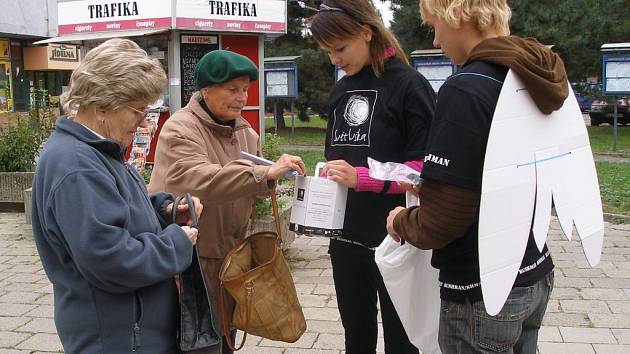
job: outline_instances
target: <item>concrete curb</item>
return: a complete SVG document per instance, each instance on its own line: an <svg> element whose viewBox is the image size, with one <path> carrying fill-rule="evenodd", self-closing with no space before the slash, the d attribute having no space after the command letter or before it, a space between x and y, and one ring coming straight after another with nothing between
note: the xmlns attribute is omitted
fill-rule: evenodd
<svg viewBox="0 0 630 354"><path fill-rule="evenodd" d="M604 213L604 220L610 222L621 223L626 224L630 224L630 216L623 215L619 214L608 213Z"/></svg>

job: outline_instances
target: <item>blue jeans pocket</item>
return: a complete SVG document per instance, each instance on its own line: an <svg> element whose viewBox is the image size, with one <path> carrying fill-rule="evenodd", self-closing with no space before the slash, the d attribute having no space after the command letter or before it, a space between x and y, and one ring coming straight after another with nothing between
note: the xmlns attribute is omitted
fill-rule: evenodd
<svg viewBox="0 0 630 354"><path fill-rule="evenodd" d="M482 300L473 304L473 341L475 345L486 350L496 352L505 352L514 346L517 342L521 334L523 321L526 319L530 310L534 288L532 287L519 287L512 290L502 310L496 315L492 316L487 313Z"/></svg>

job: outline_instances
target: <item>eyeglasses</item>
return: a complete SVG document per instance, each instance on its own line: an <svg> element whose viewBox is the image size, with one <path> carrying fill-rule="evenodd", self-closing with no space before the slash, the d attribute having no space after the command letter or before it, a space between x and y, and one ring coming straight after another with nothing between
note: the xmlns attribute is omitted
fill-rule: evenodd
<svg viewBox="0 0 630 354"><path fill-rule="evenodd" d="M136 113L143 118L144 118L147 116L149 109L150 108L144 108L146 109L142 111L130 106L126 105L125 107L129 108L130 109Z"/></svg>

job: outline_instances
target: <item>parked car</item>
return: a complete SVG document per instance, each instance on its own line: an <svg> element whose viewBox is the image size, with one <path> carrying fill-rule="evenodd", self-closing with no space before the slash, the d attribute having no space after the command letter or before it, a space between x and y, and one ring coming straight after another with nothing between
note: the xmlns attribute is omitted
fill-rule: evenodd
<svg viewBox="0 0 630 354"><path fill-rule="evenodd" d="M611 97L608 99L597 99L592 102L589 114L591 121L591 126L597 126L604 123L613 124L614 120L614 104ZM623 97L617 100L617 121L618 125L626 124L630 124L630 107L627 97Z"/></svg>
<svg viewBox="0 0 630 354"><path fill-rule="evenodd" d="M594 97L575 92L575 96L578 102L580 109L583 113L588 113L594 100Z"/></svg>

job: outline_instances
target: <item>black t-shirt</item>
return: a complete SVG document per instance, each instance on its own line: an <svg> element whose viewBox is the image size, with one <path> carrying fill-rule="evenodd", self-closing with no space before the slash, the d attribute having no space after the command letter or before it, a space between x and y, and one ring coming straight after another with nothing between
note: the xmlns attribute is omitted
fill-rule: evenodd
<svg viewBox="0 0 630 354"><path fill-rule="evenodd" d="M435 105L435 94L427 80L419 73L396 58L391 58L385 64L384 73L379 77L375 76L370 66L366 66L356 75L343 77L332 90L329 101L329 115L326 138L325 155L327 160L345 160L353 166L367 166L367 157L383 162L393 161L401 163L412 160L420 160L424 157L427 138ZM349 188L344 223L343 237L370 247L377 247L387 234L386 227L386 219L389 211L397 206L405 206L404 194L391 195L371 192L358 192ZM332 242L331 252L337 247L346 248L350 245Z"/></svg>
<svg viewBox="0 0 630 354"><path fill-rule="evenodd" d="M430 132L422 177L481 192L484 159L491 123L503 82L507 74L508 68L501 66L477 61L464 66L460 72L448 79L439 91L436 112ZM450 301L464 302L468 297L473 302L482 298L480 284L478 256L478 222L475 222L464 235L442 248L433 251L432 265L440 270L441 298ZM553 264L546 245L541 254L536 245L531 231L520 271L514 286L528 286L536 282L553 269Z"/></svg>

